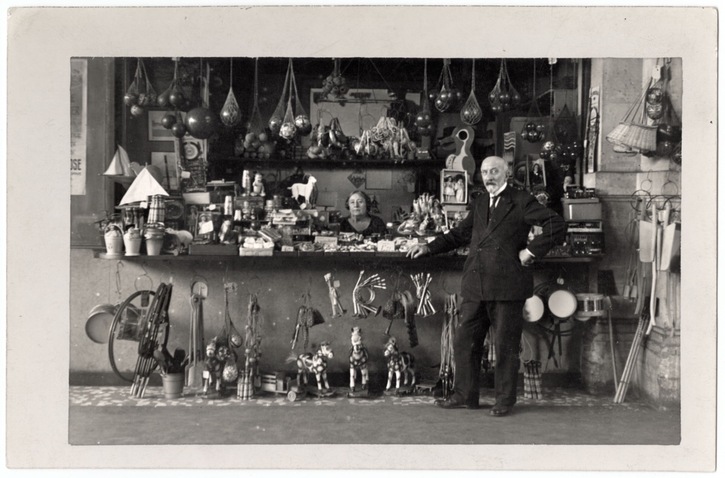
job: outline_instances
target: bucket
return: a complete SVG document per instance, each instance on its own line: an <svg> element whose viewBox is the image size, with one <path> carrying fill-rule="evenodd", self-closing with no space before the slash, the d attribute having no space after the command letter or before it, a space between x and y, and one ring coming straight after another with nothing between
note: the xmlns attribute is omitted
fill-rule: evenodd
<svg viewBox="0 0 725 478"><path fill-rule="evenodd" d="M112 231L105 233L104 237L106 248L107 254L108 256L121 257L123 254L123 244L124 246L123 238L120 232Z"/></svg>
<svg viewBox="0 0 725 478"><path fill-rule="evenodd" d="M125 255L128 256L139 256L142 240L141 234L137 232L133 233L127 232L123 237L125 249L126 250Z"/></svg>
<svg viewBox="0 0 725 478"><path fill-rule="evenodd" d="M163 238L146 238L146 248L148 256L153 256L160 255L162 250L163 242Z"/></svg>
<svg viewBox="0 0 725 478"><path fill-rule="evenodd" d="M181 398L184 384L184 373L170 373L162 375L162 383L164 395L166 399L172 399Z"/></svg>

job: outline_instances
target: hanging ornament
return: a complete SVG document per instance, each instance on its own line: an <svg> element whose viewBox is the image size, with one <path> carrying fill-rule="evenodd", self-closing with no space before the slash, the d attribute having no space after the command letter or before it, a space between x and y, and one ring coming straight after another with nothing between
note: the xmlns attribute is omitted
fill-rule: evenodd
<svg viewBox="0 0 725 478"><path fill-rule="evenodd" d="M489 93L488 98L493 112L498 113L506 111L519 104L521 100L520 95L511 82L508 71L506 59L501 59L498 77L493 89Z"/></svg>
<svg viewBox="0 0 725 478"><path fill-rule="evenodd" d="M202 99L202 105L189 110L184 119L184 123L189 134L195 138L200 139L207 139L215 133L218 127L219 120L217 115L208 108L208 79L204 79L203 66L200 60L200 95Z"/></svg>
<svg viewBox="0 0 725 478"><path fill-rule="evenodd" d="M230 58L230 85L228 94L225 102L221 110L220 115L221 121L225 126L232 127L239 123L241 120L241 111L233 91L233 60Z"/></svg>
<svg viewBox="0 0 725 478"><path fill-rule="evenodd" d="M444 59L444 65L439 78L438 86L440 89L434 100L434 105L438 111L443 112L453 108L458 105L462 97L461 91L453 87L452 75L450 69L450 59Z"/></svg>
<svg viewBox="0 0 725 478"><path fill-rule="evenodd" d="M144 64L141 58L138 58L135 72L134 79L124 95L124 103L130 107L131 114L134 116L141 116L145 111L144 107L155 105L158 97L150 81Z"/></svg>
<svg viewBox="0 0 725 478"><path fill-rule="evenodd" d="M345 96L349 90L346 79L342 75L340 69L340 59L333 59L334 65L333 72L324 79L321 93L323 98L327 98L331 93L333 97L340 99Z"/></svg>
<svg viewBox="0 0 725 478"><path fill-rule="evenodd" d="M427 58L424 61L424 80L421 109L416 116L415 123L418 133L422 136L429 136L433 131L433 124L429 100L430 102L430 95L428 91L427 80Z"/></svg>
<svg viewBox="0 0 725 478"><path fill-rule="evenodd" d="M290 95L294 89L295 107L296 115L294 119L294 125L296 130L296 134L300 136L305 136L310 134L312 130L312 125L310 119L301 102L296 83L295 75L292 67L291 58L290 60L291 82Z"/></svg>
<svg viewBox="0 0 725 478"><path fill-rule="evenodd" d="M183 106L186 100L186 98L179 83L178 73L179 59L174 59L174 74L169 88L161 95L165 107L166 103L176 108L179 108Z"/></svg>
<svg viewBox="0 0 725 478"><path fill-rule="evenodd" d="M288 64L285 79L280 98L274 111L268 122L268 126L271 134L275 135L279 134L284 119L285 113L286 99L288 92L290 77L291 58Z"/></svg>
<svg viewBox="0 0 725 478"><path fill-rule="evenodd" d="M474 125L481 121L482 117L482 111L475 95L475 58L472 62L472 69L471 90L469 96L460 113L462 121L468 125Z"/></svg>

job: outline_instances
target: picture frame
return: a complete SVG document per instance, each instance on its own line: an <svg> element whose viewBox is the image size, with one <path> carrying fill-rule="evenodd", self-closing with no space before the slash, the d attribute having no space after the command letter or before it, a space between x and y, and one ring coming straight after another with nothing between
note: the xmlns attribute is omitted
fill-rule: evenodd
<svg viewBox="0 0 725 478"><path fill-rule="evenodd" d="M148 124L148 141L173 141L175 138L170 129L166 129L161 122L162 118L170 112L163 110L149 110L147 118Z"/></svg>
<svg viewBox="0 0 725 478"><path fill-rule="evenodd" d="M440 202L444 205L464 205L468 203L469 190L468 187L468 174L466 170L442 169L440 175Z"/></svg>
<svg viewBox="0 0 725 478"><path fill-rule="evenodd" d="M172 151L173 152L151 152L151 165L156 166L162 172L162 178L161 185L168 191L176 191L180 190L179 174L179 167L176 153Z"/></svg>

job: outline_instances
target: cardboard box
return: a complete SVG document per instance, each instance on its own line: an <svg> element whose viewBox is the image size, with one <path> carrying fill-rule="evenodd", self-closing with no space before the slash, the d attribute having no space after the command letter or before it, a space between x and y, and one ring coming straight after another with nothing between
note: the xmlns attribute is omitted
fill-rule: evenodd
<svg viewBox="0 0 725 478"><path fill-rule="evenodd" d="M562 199L564 219L567 221L597 221L602 219L602 208L598 198L586 198L584 199Z"/></svg>

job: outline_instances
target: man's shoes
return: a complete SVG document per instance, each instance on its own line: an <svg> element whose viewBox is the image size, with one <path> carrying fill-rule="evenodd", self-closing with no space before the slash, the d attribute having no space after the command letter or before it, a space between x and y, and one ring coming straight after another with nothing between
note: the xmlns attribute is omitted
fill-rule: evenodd
<svg viewBox="0 0 725 478"><path fill-rule="evenodd" d="M494 406L490 411L490 415L496 417L501 417L509 415L511 412L513 407L511 406L495 405Z"/></svg>
<svg viewBox="0 0 725 478"><path fill-rule="evenodd" d="M454 395L454 396L444 399L435 400L434 405L441 408L448 409L460 408L475 409L479 408L478 402L467 402L459 398Z"/></svg>

